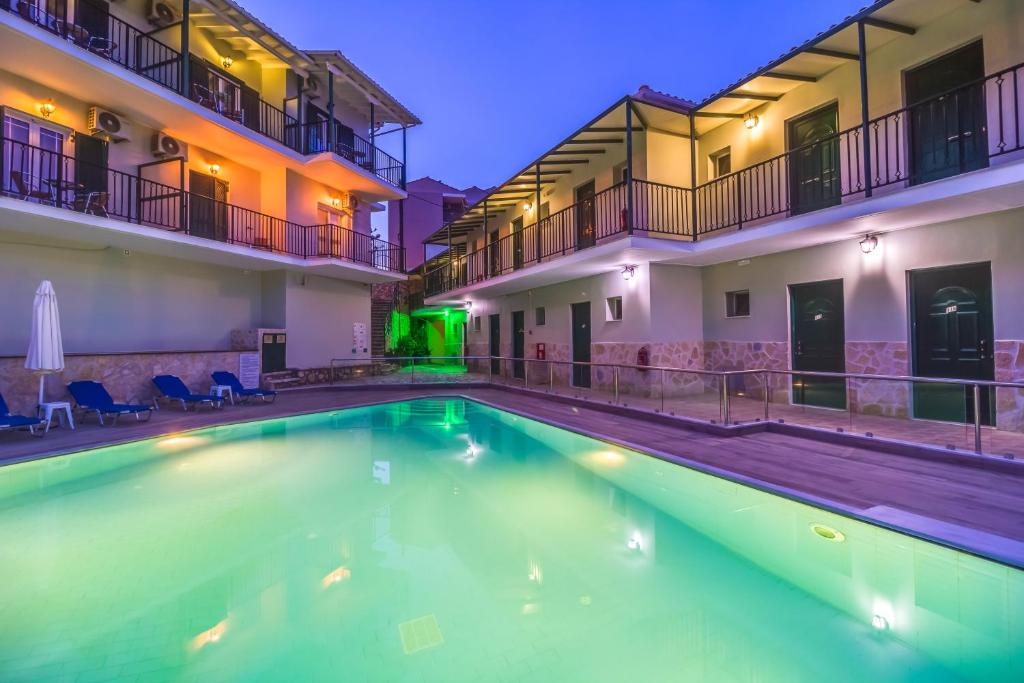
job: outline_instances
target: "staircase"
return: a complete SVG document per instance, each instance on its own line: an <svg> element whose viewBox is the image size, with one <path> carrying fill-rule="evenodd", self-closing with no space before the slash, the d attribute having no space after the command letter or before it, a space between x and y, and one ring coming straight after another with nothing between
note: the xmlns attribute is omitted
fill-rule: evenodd
<svg viewBox="0 0 1024 683"><path fill-rule="evenodd" d="M300 378L296 370L286 370L270 373L264 373L261 377L261 386L275 391L299 387L304 385L304 381Z"/></svg>
<svg viewBox="0 0 1024 683"><path fill-rule="evenodd" d="M373 287L371 298L371 321L370 325L371 339L371 354L374 358L383 356L387 350L387 343L391 332L392 312L403 310L403 302L408 306L408 291L406 283L398 282L377 285Z"/></svg>

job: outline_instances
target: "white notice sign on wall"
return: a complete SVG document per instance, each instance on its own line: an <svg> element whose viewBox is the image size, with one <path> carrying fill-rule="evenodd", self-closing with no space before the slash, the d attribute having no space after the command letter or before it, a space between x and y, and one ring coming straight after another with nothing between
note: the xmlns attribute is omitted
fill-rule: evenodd
<svg viewBox="0 0 1024 683"><path fill-rule="evenodd" d="M259 354L254 352L239 353L239 379L244 388L258 388L260 377L260 365Z"/></svg>
<svg viewBox="0 0 1024 683"><path fill-rule="evenodd" d="M365 323L357 322L353 324L353 344L352 353L367 353L369 349L368 349L366 325Z"/></svg>

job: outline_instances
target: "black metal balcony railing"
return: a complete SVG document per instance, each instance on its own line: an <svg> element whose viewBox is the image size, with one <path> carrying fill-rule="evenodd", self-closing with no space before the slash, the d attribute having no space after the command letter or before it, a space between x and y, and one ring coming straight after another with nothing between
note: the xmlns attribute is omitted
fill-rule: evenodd
<svg viewBox="0 0 1024 683"><path fill-rule="evenodd" d="M59 16L37 5L35 0L8 0L0 3L0 7L96 55L118 64L177 93L181 92L181 53L108 12L107 8L96 8L106 25L100 30L71 21L64 10ZM303 154L311 154L326 151L326 121L322 125L323 131L310 131L293 116L282 109L261 99L251 91L203 66L191 69L192 79L187 90L189 98L202 106ZM350 135L348 142L338 138L337 153L395 187L404 187L404 164L358 136ZM88 0L78 0L79 6L90 4ZM193 63L202 61L193 55ZM66 11L66 3L60 5Z"/></svg>
<svg viewBox="0 0 1024 683"><path fill-rule="evenodd" d="M17 0L0 4L0 8L19 15L24 19L78 46L170 89L178 91L180 74L180 53L176 50L113 15L107 14L105 27L100 31L69 21L65 10L59 15L48 12L45 3L38 3L34 0ZM87 5L89 0L79 0L79 6ZM60 7L66 10L67 3L58 3ZM108 10L98 10L104 14Z"/></svg>
<svg viewBox="0 0 1024 683"><path fill-rule="evenodd" d="M591 247L603 241L629 232L627 183L622 182L486 245L483 249L471 251L424 274L425 292L430 296L512 272L539 262ZM692 235L690 190L637 179L632 184L634 233L689 239Z"/></svg>
<svg viewBox="0 0 1024 683"><path fill-rule="evenodd" d="M998 72L974 82L869 121L866 141L864 127L860 125L702 184L692 190L635 179L633 183L633 233L700 239L728 229L743 229L776 217L798 215L864 197L868 189L887 192L984 168L993 159L1024 149L1024 63ZM629 234L626 184L620 183L536 223L425 273L425 291L429 297L498 276L547 259L593 246L603 239ZM864 168L865 142L871 165L870 178Z"/></svg>
<svg viewBox="0 0 1024 683"><path fill-rule="evenodd" d="M363 264L382 270L401 272L401 246L336 225L302 225L165 184L105 167L85 163L63 154L0 137L0 195L84 213L179 232L193 237L305 258L335 258Z"/></svg>
<svg viewBox="0 0 1024 683"><path fill-rule="evenodd" d="M388 154L375 145L346 128L336 125L335 134L334 152L393 186L402 188L405 181L403 163ZM314 154L330 151L331 146L328 135L328 121L322 120L298 125L298 137L301 141L303 153Z"/></svg>

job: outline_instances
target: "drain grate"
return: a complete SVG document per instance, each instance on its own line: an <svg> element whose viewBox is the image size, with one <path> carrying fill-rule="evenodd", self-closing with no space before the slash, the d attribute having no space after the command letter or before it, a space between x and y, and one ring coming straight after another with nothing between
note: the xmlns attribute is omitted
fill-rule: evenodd
<svg viewBox="0 0 1024 683"><path fill-rule="evenodd" d="M423 650L442 645L444 640L435 616L432 614L418 618L399 624L399 632L405 654L410 655Z"/></svg>

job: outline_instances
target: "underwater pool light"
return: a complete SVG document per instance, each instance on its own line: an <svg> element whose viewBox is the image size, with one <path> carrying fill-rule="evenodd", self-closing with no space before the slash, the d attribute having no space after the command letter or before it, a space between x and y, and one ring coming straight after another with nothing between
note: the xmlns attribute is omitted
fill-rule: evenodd
<svg viewBox="0 0 1024 683"><path fill-rule="evenodd" d="M845 535L840 531L823 524L815 523L810 525L811 532L824 539L833 542L841 542L845 541Z"/></svg>

